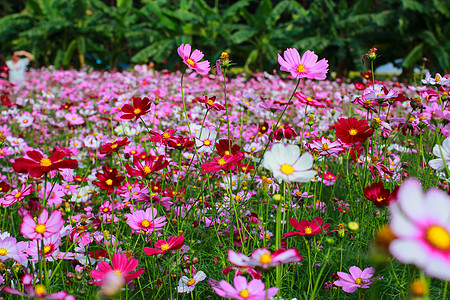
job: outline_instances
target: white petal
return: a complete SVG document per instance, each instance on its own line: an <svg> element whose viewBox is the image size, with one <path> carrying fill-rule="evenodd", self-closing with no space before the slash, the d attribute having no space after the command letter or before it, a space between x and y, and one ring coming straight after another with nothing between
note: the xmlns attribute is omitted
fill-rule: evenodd
<svg viewBox="0 0 450 300"><path fill-rule="evenodd" d="M434 256L430 258L425 267L424 270L426 274L439 279L446 281L450 281L450 260L444 260L439 257Z"/></svg>
<svg viewBox="0 0 450 300"><path fill-rule="evenodd" d="M420 230L412 221L405 217L403 213L400 210L397 204L393 204L390 208L391 213L390 228L395 235L399 237L405 237L410 238L418 236L420 234Z"/></svg>
<svg viewBox="0 0 450 300"><path fill-rule="evenodd" d="M313 158L311 154L309 153L304 153L298 160L295 164L296 168L294 169L299 170L306 170L311 169L311 168L313 164Z"/></svg>
<svg viewBox="0 0 450 300"><path fill-rule="evenodd" d="M401 186L399 190L398 197L401 210L405 213L407 217L413 220L420 221L424 219L425 213L425 205L423 197L422 188L419 181L415 179L411 178L405 181Z"/></svg>
<svg viewBox="0 0 450 300"><path fill-rule="evenodd" d="M442 158L439 158L431 160L427 163L429 164L431 168L438 171L444 169L445 167L444 162Z"/></svg>
<svg viewBox="0 0 450 300"><path fill-rule="evenodd" d="M441 223L445 224L446 223L450 223L450 197L444 192L440 190L435 189L431 189L426 192L425 197L425 206L428 213L428 217Z"/></svg>
<svg viewBox="0 0 450 300"><path fill-rule="evenodd" d="M296 182L309 182L312 178L314 176L317 174L317 171L311 170L307 171L303 171L294 173L295 177L291 178L291 181Z"/></svg>
<svg viewBox="0 0 450 300"><path fill-rule="evenodd" d="M423 267L428 261L428 257L426 249L423 247L419 241L413 240L395 239L397 240L392 241L389 248L391 253L394 257L394 258L403 263L410 264L414 264L419 267Z"/></svg>

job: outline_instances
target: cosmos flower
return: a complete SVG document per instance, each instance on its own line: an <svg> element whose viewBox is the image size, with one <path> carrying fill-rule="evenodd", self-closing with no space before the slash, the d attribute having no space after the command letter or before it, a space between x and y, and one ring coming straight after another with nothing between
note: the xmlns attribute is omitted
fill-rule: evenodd
<svg viewBox="0 0 450 300"><path fill-rule="evenodd" d="M243 158L244 160L244 154L241 152L239 152L233 155L225 155L222 157L214 157L212 162L205 163L200 166L204 170L200 173L208 173L217 172L221 170L228 171L234 168L238 162L239 163Z"/></svg>
<svg viewBox="0 0 450 300"><path fill-rule="evenodd" d="M188 278L187 276L182 276L179 281L178 288L178 293L188 293L192 292L197 284L205 279L206 279L206 274L202 271L200 271L194 274L192 278Z"/></svg>
<svg viewBox="0 0 450 300"><path fill-rule="evenodd" d="M151 207L144 210L146 211L141 210L137 210L130 214L127 214L127 223L133 230L138 231L142 231L150 234L155 231L159 231L163 229L162 227L167 224L165 216L158 217L156 218L157 213L157 209Z"/></svg>
<svg viewBox="0 0 450 300"><path fill-rule="evenodd" d="M167 241L165 240L161 240L157 241L154 245L155 248L144 247L143 249L144 253L145 253L150 256L158 254L164 254L168 251L180 249L184 244L184 236L182 235L178 237L173 236L167 239Z"/></svg>
<svg viewBox="0 0 450 300"><path fill-rule="evenodd" d="M235 252L229 248L228 253L228 260L233 264L239 267L259 267L265 269L278 266L287 263L298 262L303 259L299 253L297 249L293 248L289 249L279 249L272 253L266 248L263 248L254 250L250 257L238 252Z"/></svg>
<svg viewBox="0 0 450 300"><path fill-rule="evenodd" d="M396 199L398 190L398 187L394 189L395 190L391 193L390 189L385 189L384 186L383 182L375 182L369 186L365 187L363 193L364 191L364 196L369 200L373 202L375 206L380 207L386 206L390 204L391 201Z"/></svg>
<svg viewBox="0 0 450 300"><path fill-rule="evenodd" d="M317 174L317 171L311 170L313 163L313 159L310 153L304 153L300 158L300 150L298 146L294 145L286 145L279 143L273 145L270 151L268 151L264 154L263 167L272 172L274 177L278 180L288 182L309 182L313 176Z"/></svg>
<svg viewBox="0 0 450 300"><path fill-rule="evenodd" d="M391 242L389 249L394 258L403 263L408 264L413 264L422 269L426 275L446 281L450 281L450 199L449 195L442 191L437 189L430 189L424 195L420 183L415 179L407 179L400 187L398 194L398 202L391 203L390 208L391 213L390 226L392 232L397 238Z"/></svg>
<svg viewBox="0 0 450 300"><path fill-rule="evenodd" d="M44 174L54 170L64 169L65 168L74 169L78 167L78 161L73 159L61 160L65 157L65 153L62 151L56 151L51 154L48 158L44 157L43 154L36 150L32 150L25 152L29 158L17 158L12 165L14 171L21 173L28 173L32 176L38 178Z"/></svg>
<svg viewBox="0 0 450 300"><path fill-rule="evenodd" d="M132 98L133 102L133 105L128 104L124 104L121 110L124 113L119 118L129 120L135 118L135 120L139 119L142 116L148 113L150 109L151 105L151 104L150 100L146 97L142 98L138 97L134 97Z"/></svg>
<svg viewBox="0 0 450 300"><path fill-rule="evenodd" d="M339 140L335 141L328 139L323 136L320 136L322 137L312 140L308 145L308 147L314 152L318 155L327 157L332 156L337 157L339 153L343 151L344 149L341 142Z"/></svg>
<svg viewBox="0 0 450 300"><path fill-rule="evenodd" d="M191 53L191 45L187 44L181 44L179 48L177 50L179 55L183 60L183 61L190 69L195 70L198 74L202 75L206 75L209 73L210 69L210 63L209 61L205 61L201 62L200 61L204 56L204 54L200 51L196 49Z"/></svg>
<svg viewBox="0 0 450 300"><path fill-rule="evenodd" d="M305 219L305 220L298 221L294 218L289 219L289 223L295 228L299 231L285 233L284 235L285 239L287 237L299 235L306 236L314 236L319 234L323 231L321 230L327 231L330 225L329 223L328 223L322 226L323 221L321 217L316 217L311 220L311 222Z"/></svg>
<svg viewBox="0 0 450 300"><path fill-rule="evenodd" d="M105 166L102 167L103 173L99 172L96 173L96 176L99 181L97 181L93 182L93 184L99 187L103 190L106 190L108 194L111 194L117 186L118 186L124 181L125 177L123 176L118 176L118 170L115 168L109 168Z"/></svg>
<svg viewBox="0 0 450 300"><path fill-rule="evenodd" d="M363 143L372 135L373 131L369 126L366 120L359 120L353 117L348 118L340 118L334 126L336 135L341 141L347 144L351 145L355 143L359 142Z"/></svg>
<svg viewBox="0 0 450 300"><path fill-rule="evenodd" d="M450 168L450 137L448 137L442 142L442 146L437 144L433 147L433 154L439 158L431 160L429 162L430 167L438 171L439 171L445 168L445 165Z"/></svg>
<svg viewBox="0 0 450 300"><path fill-rule="evenodd" d="M284 58L278 53L278 61L281 66L280 69L282 71L290 72L293 78L304 78L320 80L324 80L328 71L328 62L325 58L317 62L318 57L313 51L307 50L301 58L296 49L292 48L288 48L284 53Z"/></svg>
<svg viewBox="0 0 450 300"><path fill-rule="evenodd" d="M30 239L39 239L48 238L51 236L60 232L64 225L64 220L62 219L62 215L61 211L57 210L53 211L49 218L48 210L44 208L39 216L36 221L30 213L26 214L23 218L23 221L21 226L20 231L24 236Z"/></svg>
<svg viewBox="0 0 450 300"><path fill-rule="evenodd" d="M225 280L219 282L211 280L210 281L211 286L218 295L223 298L228 298L242 300L250 299L255 300L261 300L270 299L277 294L279 288L272 287L265 291L265 286L262 280L254 279L249 282L247 280L244 276L237 276L233 278L234 287Z"/></svg>
<svg viewBox="0 0 450 300"><path fill-rule="evenodd" d="M125 280L125 283L127 283L143 274L146 270L137 270L136 272L132 272L137 268L139 261L133 257L128 259L127 254L118 254L114 253L112 260L112 266L105 262L101 262L97 265L99 270L92 270L91 273L92 278L98 280L94 284L103 286L107 277L110 272L113 272L117 275Z"/></svg>
<svg viewBox="0 0 450 300"><path fill-rule="evenodd" d="M373 277L375 270L374 268L367 268L362 271L361 269L355 266L349 268L350 274L342 272L337 272L337 276L338 274L340 280L334 281L333 285L342 287L344 292L351 293L355 292L358 288L362 288L366 289L369 288L373 281L369 280Z"/></svg>

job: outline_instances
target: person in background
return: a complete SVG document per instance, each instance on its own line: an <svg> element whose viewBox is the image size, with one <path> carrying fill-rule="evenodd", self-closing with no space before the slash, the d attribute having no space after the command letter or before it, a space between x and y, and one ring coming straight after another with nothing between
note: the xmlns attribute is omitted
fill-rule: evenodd
<svg viewBox="0 0 450 300"><path fill-rule="evenodd" d="M26 68L30 61L34 59L34 55L26 51L20 50L22 51L16 51L12 52L11 56L11 60L7 60L6 64L9 69L9 78L10 82L16 83L21 82L25 79L25 74ZM26 56L22 59L21 56Z"/></svg>

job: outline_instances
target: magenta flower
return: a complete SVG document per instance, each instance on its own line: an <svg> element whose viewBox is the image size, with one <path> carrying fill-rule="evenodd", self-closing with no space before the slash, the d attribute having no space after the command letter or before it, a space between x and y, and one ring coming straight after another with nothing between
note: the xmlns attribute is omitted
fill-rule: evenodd
<svg viewBox="0 0 450 300"><path fill-rule="evenodd" d="M210 283L215 292L221 297L225 298L229 298L243 300L249 299L256 300L261 300L270 299L277 294L279 288L273 287L269 288L266 292L264 283L258 279L254 279L249 282L247 280L244 276L237 276L233 278L234 287L225 280L218 282L211 280L210 279Z"/></svg>
<svg viewBox="0 0 450 300"><path fill-rule="evenodd" d="M23 184L20 189L21 190L15 189L8 194L2 199L0 197L0 204L4 207L10 206L23 199L27 196L31 194L32 189L32 185L31 184L27 185Z"/></svg>
<svg viewBox="0 0 450 300"><path fill-rule="evenodd" d="M59 233L64 226L64 222L61 211L57 210L53 211L49 218L48 214L48 210L44 208L44 209L40 215L37 219L37 223L33 218L33 216L29 213L24 216L20 231L24 236L30 239L39 239L48 238L54 234Z"/></svg>
<svg viewBox="0 0 450 300"><path fill-rule="evenodd" d="M183 60L183 61L190 69L194 70L201 75L206 75L209 73L210 69L210 62L208 61L199 62L204 56L204 54L200 51L196 49L191 53L191 46L188 44L181 44L179 48L177 49L178 53Z"/></svg>
<svg viewBox="0 0 450 300"><path fill-rule="evenodd" d="M27 255L23 253L25 252L24 251L27 247L27 243L25 242L17 242L16 238L8 236L4 238L0 238L0 261L4 261L10 258L18 262L23 261L27 259Z"/></svg>
<svg viewBox="0 0 450 300"><path fill-rule="evenodd" d="M328 62L325 58L317 62L318 57L313 51L307 50L301 58L296 49L292 48L288 48L284 53L284 58L278 53L278 61L281 66L280 70L283 71L290 72L293 78L304 78L320 80L324 80L328 71Z"/></svg>
<svg viewBox="0 0 450 300"><path fill-rule="evenodd" d="M112 266L105 262L100 262L98 265L99 270L92 270L91 273L92 278L99 280L94 283L97 285L102 285L103 287L104 280L109 273L113 272L120 277L124 279L126 283L140 276L146 270L140 270L133 272L138 265L139 261L132 257L128 260L127 255L125 254L113 254L112 262Z"/></svg>
<svg viewBox="0 0 450 300"><path fill-rule="evenodd" d="M271 267L275 267L287 263L298 262L303 259L299 253L298 250L293 248L285 250L286 249L279 249L272 253L266 248L262 248L256 250L252 253L250 258L242 253L236 252L230 249L228 251L228 260L233 264L239 267L261 267L262 269L266 269Z"/></svg>
<svg viewBox="0 0 450 300"><path fill-rule="evenodd" d="M145 253L150 256L157 254L164 254L168 251L180 249L184 244L184 240L185 240L183 235L182 235L178 237L173 236L167 239L167 241L165 240L161 240L157 241L154 245L155 248L144 247L143 249L144 253Z"/></svg>
<svg viewBox="0 0 450 300"><path fill-rule="evenodd" d="M147 232L145 233L150 234L154 231L158 231L162 230L162 227L168 222L164 222L167 217L163 216L156 218L157 210L156 208L147 208L145 211L141 210L134 211L132 214L127 214L128 220L127 218L127 223L133 230Z"/></svg>
<svg viewBox="0 0 450 300"><path fill-rule="evenodd" d="M333 283L335 286L339 286L343 288L344 292L351 293L355 292L358 288L362 288L366 289L369 288L373 281L369 279L373 277L375 270L374 268L367 268L362 271L359 267L353 266L349 268L350 274L342 272L337 272L337 275L341 278Z"/></svg>

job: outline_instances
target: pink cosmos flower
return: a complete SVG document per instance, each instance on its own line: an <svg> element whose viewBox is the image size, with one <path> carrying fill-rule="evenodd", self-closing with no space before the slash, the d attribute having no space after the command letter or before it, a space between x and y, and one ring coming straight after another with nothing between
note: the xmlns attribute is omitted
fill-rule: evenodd
<svg viewBox="0 0 450 300"><path fill-rule="evenodd" d="M296 49L292 48L288 48L284 53L284 58L278 53L278 61L281 66L280 70L283 71L290 72L293 78L304 78L320 80L324 80L328 71L328 62L325 58L317 62L318 57L313 51L307 50L301 58Z"/></svg>
<svg viewBox="0 0 450 300"><path fill-rule="evenodd" d="M61 238L60 234L55 234L51 236L52 237L42 239L42 243L41 245L41 241L38 241L34 240L30 241L29 246L25 251L26 253L32 257L29 261L37 261L42 252L42 245L44 246L44 251L43 249L44 254L47 259L53 256L54 256L58 255L59 251L59 247L61 242Z"/></svg>
<svg viewBox="0 0 450 300"><path fill-rule="evenodd" d="M29 213L24 216L20 231L24 236L30 239L39 239L48 238L54 234L59 233L64 225L64 220L62 219L62 215L61 211L57 210L53 211L49 218L48 214L48 210L44 208L44 209L37 219L37 223L33 218L33 216Z"/></svg>
<svg viewBox="0 0 450 300"><path fill-rule="evenodd" d="M22 252L27 248L27 243L25 242L17 242L16 238L8 236L2 239L0 237L0 261L4 261L10 258L11 258L16 261L23 261L27 259L27 255Z"/></svg>
<svg viewBox="0 0 450 300"><path fill-rule="evenodd" d="M128 260L127 255L125 254L113 254L112 262L112 266L105 262L100 262L98 265L99 270L92 270L91 273L92 278L99 280L94 283L97 285L104 285L104 280L109 273L113 272L120 277L124 279L126 283L140 276L146 270L139 270L135 272L131 272L138 266L139 261L132 257Z"/></svg>
<svg viewBox="0 0 450 300"><path fill-rule="evenodd" d="M309 96L308 97L303 94L304 93L297 92L293 95L299 100L300 103L315 107L325 107L325 105Z"/></svg>
<svg viewBox="0 0 450 300"><path fill-rule="evenodd" d="M422 269L428 275L446 281L450 281L450 198L445 192L435 189L428 190L424 195L419 181L415 179L407 179L401 186L398 192L398 202L390 203L391 218L390 223L390 227L393 233L397 238L391 242L389 248L394 258L403 263L409 264L413 264Z"/></svg>
<svg viewBox="0 0 450 300"><path fill-rule="evenodd" d="M313 154L314 152L318 153L318 155L327 157L332 156L337 157L339 153L341 153L344 149L343 145L342 144L339 140L335 141L328 139L323 136L319 138L311 141L308 145L308 147L312 150Z"/></svg>
<svg viewBox="0 0 450 300"><path fill-rule="evenodd" d="M233 264L239 267L257 266L265 269L278 266L287 263L298 262L303 259L299 253L298 250L293 248L285 250L286 249L279 249L272 253L266 248L261 248L253 251L250 258L242 253L235 252L229 248L228 253L228 260Z"/></svg>
<svg viewBox="0 0 450 300"><path fill-rule="evenodd" d="M204 56L204 54L200 51L196 49L191 53L191 46L188 44L181 44L179 48L177 49L178 53L183 60L183 61L190 69L194 70L201 75L206 75L209 73L210 69L210 62L208 61L199 62Z"/></svg>
<svg viewBox="0 0 450 300"><path fill-rule="evenodd" d="M79 125L84 124L84 118L79 115L75 113L69 113L65 114L64 118L68 121L70 125Z"/></svg>
<svg viewBox="0 0 450 300"><path fill-rule="evenodd" d="M164 254L168 251L180 249L184 244L184 236L182 235L178 237L173 236L167 239L169 240L165 241L167 240L161 240L157 241L154 245L155 248L144 247L143 249L144 253L145 253L150 256L157 254Z"/></svg>
<svg viewBox="0 0 450 300"><path fill-rule="evenodd" d="M142 231L150 234L155 231L160 231L167 222L164 222L167 217L163 216L156 218L157 212L157 208L147 208L145 211L141 210L134 211L132 214L127 214L128 220L127 218L127 223L133 230L138 231Z"/></svg>
<svg viewBox="0 0 450 300"><path fill-rule="evenodd" d="M375 270L374 268L367 268L362 271L359 267L353 266L349 268L350 274L342 272L337 272L337 275L341 278L333 283L335 286L339 286L343 288L344 292L351 293L355 292L358 288L362 288L366 289L369 288L372 283L369 279L373 277Z"/></svg>
<svg viewBox="0 0 450 300"><path fill-rule="evenodd" d="M225 280L218 282L211 280L210 283L215 292L221 297L225 298L229 298L243 300L249 299L256 300L261 300L270 299L277 294L279 288L272 287L265 291L265 286L263 282L258 279L254 279L249 282L247 280L244 276L237 276L233 278L234 287Z"/></svg>
<svg viewBox="0 0 450 300"><path fill-rule="evenodd" d="M3 198L0 198L0 202L3 206L4 207L12 205L19 201L23 199L27 196L31 194L32 186L31 184L27 185L23 184L20 189L21 190L15 189L8 194Z"/></svg>

